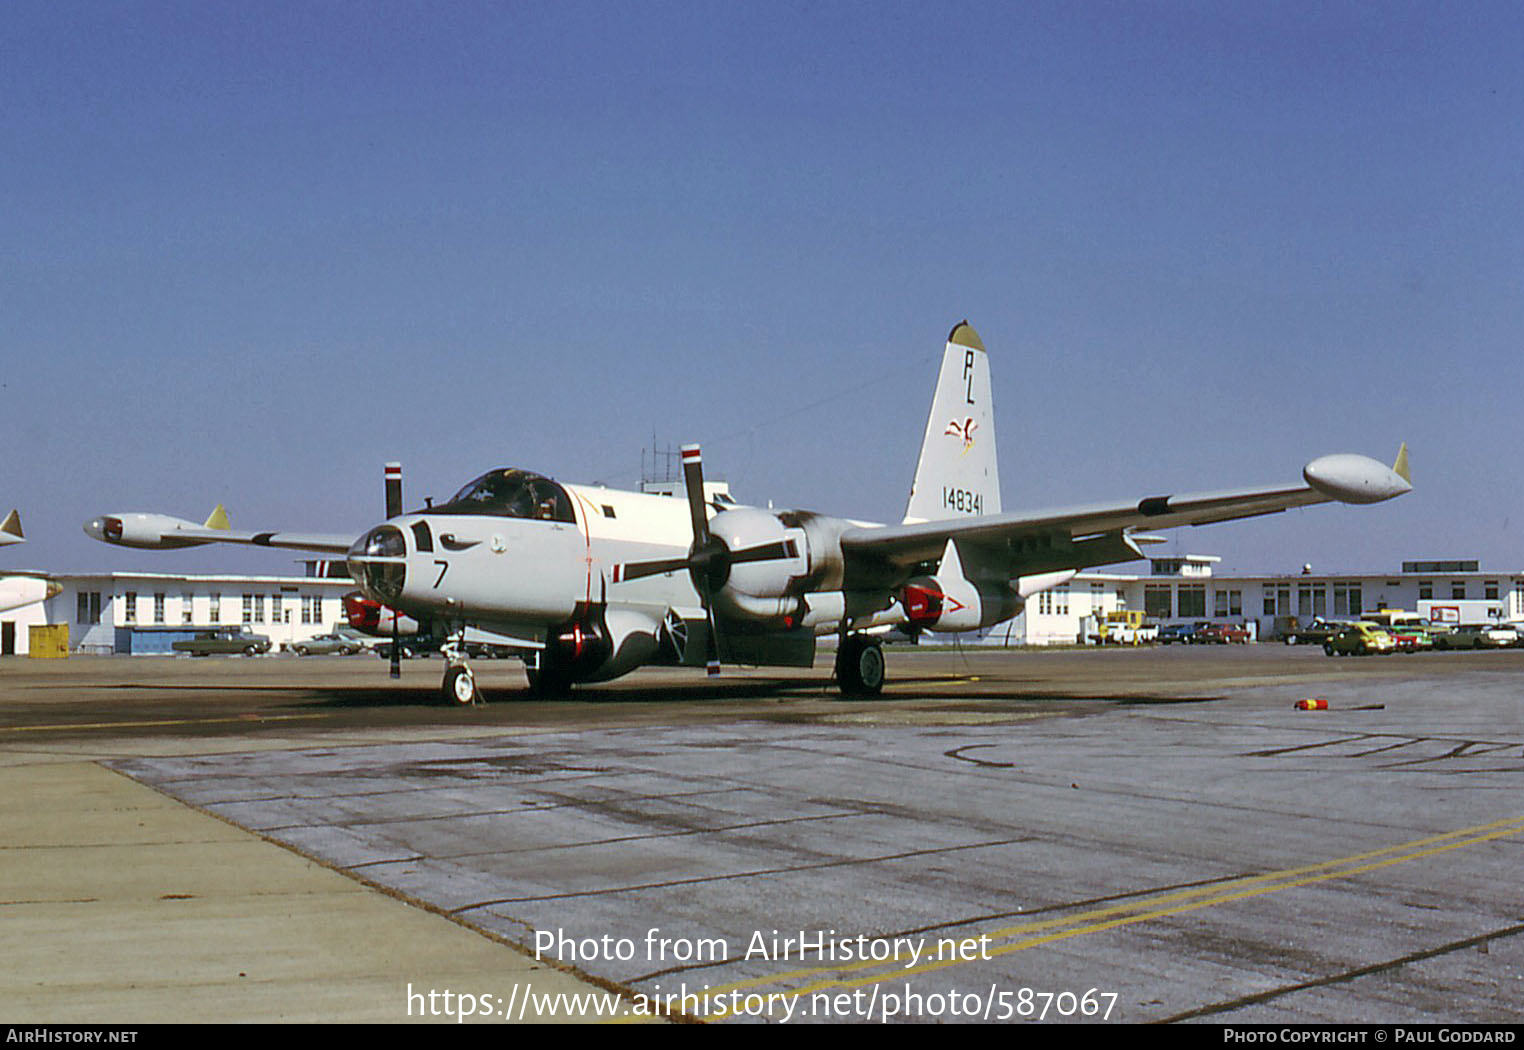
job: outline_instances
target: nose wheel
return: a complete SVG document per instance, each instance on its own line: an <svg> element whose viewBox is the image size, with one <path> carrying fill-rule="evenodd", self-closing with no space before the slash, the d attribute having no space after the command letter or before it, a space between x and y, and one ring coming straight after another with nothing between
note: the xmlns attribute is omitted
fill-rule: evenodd
<svg viewBox="0 0 1524 1050"><path fill-rule="evenodd" d="M471 705L480 702L481 697L477 688L471 668L463 662L447 666L442 685L443 697L447 703L459 706Z"/></svg>

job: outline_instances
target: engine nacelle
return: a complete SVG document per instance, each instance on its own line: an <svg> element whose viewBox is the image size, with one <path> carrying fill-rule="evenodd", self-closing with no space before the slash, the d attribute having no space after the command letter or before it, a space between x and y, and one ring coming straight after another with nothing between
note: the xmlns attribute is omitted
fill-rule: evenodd
<svg viewBox="0 0 1524 1050"><path fill-rule="evenodd" d="M739 508L716 515L710 524L711 533L722 542L730 553L729 568L722 590L751 598L778 598L792 593L794 581L806 573L808 566L808 546L802 529L788 527L774 514L756 508ZM748 561L748 551L755 552L769 551L772 555Z"/></svg>
<svg viewBox="0 0 1524 1050"><path fill-rule="evenodd" d="M996 584L977 584L961 576L940 574L933 576L923 576L912 579L902 588L901 599L908 626L942 632L966 631L990 626L1012 617L1022 608L1022 600L1010 587Z"/></svg>

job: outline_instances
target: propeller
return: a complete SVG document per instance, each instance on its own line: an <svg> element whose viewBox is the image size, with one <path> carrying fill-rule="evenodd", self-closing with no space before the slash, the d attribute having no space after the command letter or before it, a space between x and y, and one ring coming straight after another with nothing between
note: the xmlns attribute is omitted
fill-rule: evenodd
<svg viewBox="0 0 1524 1050"><path fill-rule="evenodd" d="M682 445L681 453L693 538L688 554L682 557L618 564L613 567L612 581L618 583L687 569L708 618L707 669L710 676L719 674L719 635L713 597L727 583L732 565L767 560L793 558L797 553L793 541L777 541L733 550L710 530L706 506L700 445Z"/></svg>
<svg viewBox="0 0 1524 1050"><path fill-rule="evenodd" d="M384 469L385 483L385 511L387 520L402 514L402 467L400 462L387 462ZM389 676L394 679L401 678L400 663L400 634L399 623L400 617L396 609L392 609L392 631Z"/></svg>

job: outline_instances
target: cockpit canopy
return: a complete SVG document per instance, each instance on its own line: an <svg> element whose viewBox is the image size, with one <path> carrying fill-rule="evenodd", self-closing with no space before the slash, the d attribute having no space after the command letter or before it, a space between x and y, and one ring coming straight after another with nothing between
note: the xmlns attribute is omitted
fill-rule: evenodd
<svg viewBox="0 0 1524 1050"><path fill-rule="evenodd" d="M500 468L488 472L467 484L448 501L428 508L427 513L496 516L573 523L574 519L572 503L564 488L551 479L531 472L513 468Z"/></svg>

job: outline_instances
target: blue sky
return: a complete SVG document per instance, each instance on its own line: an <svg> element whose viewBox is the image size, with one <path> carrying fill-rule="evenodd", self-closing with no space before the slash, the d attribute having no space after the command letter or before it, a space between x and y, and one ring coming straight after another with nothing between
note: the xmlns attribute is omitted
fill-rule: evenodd
<svg viewBox="0 0 1524 1050"><path fill-rule="evenodd" d="M446 495L489 466L516 464L572 481L637 482L644 445L697 441L740 498L886 521L901 516L943 339L966 316L990 347L1007 510L1286 481L1321 452L1360 451L1388 460L1409 441L1417 490L1379 509L1320 508L1175 534L1174 549L1223 555L1225 567L1389 569L1405 558L1479 557L1491 569L1524 568L1516 427L1524 320L1524 81L1517 75L1524 14L1516 5L1359 4L15 3L0 22L0 403L10 455L0 473L0 504L20 506L32 542L6 554L15 568L285 571L290 555L270 552L119 552L85 538L79 523L100 511L157 510L198 518L224 501L236 526L360 532L381 515L381 463L405 462L409 505Z"/></svg>

